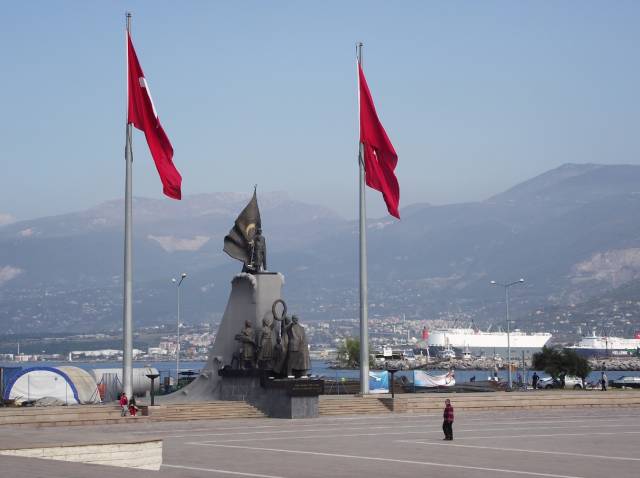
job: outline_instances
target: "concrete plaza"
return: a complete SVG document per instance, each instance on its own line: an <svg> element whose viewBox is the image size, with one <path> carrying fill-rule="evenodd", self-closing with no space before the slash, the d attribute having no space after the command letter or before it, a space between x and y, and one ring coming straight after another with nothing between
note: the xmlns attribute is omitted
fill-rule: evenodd
<svg viewBox="0 0 640 478"><path fill-rule="evenodd" d="M84 437L107 437L115 442L120 438L145 439L161 437L164 441L163 466L158 472L34 459L0 456L0 467L3 477L81 477L104 478L124 475L134 477L263 477L267 478L324 477L400 477L431 476L457 478L507 476L530 476L568 478L637 477L640 461L640 408L569 408L560 410L523 410L492 412L461 412L456 414L453 442L442 441L441 420L439 415L396 414L329 417L307 420L252 419L168 422L141 422L124 425L93 427L64 427L37 429L3 429L5 442L15 435L15 444L22 444L33 440L40 443L72 441Z"/></svg>

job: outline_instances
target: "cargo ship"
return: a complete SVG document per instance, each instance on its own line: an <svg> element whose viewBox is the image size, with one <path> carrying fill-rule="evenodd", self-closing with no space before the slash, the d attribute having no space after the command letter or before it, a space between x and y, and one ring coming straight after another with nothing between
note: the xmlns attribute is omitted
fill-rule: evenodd
<svg viewBox="0 0 640 478"><path fill-rule="evenodd" d="M597 335L594 329L591 335L583 337L577 345L565 347L572 350L584 357L613 357L640 356L640 331L635 332L634 338L626 338L603 335Z"/></svg>
<svg viewBox="0 0 640 478"><path fill-rule="evenodd" d="M477 354L494 354L505 351L508 346L507 333L503 331L482 331L477 328L440 328L429 331L423 330L423 341L428 346L430 354L434 355L443 350L452 349L459 354L465 351ZM548 343L553 334L548 333L527 333L515 328L509 335L509 341L512 354L522 351L526 351L528 355L539 350Z"/></svg>

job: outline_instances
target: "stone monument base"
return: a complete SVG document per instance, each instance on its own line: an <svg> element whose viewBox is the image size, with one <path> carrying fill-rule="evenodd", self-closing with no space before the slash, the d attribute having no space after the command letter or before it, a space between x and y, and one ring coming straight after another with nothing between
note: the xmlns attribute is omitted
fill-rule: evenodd
<svg viewBox="0 0 640 478"><path fill-rule="evenodd" d="M270 418L287 418L291 419L304 418L318 418L319 395L324 391L324 380L312 378L277 378L271 377L264 371L255 369L245 370L240 370L224 368L218 372L221 377L220 386L220 400L244 400L259 409Z"/></svg>

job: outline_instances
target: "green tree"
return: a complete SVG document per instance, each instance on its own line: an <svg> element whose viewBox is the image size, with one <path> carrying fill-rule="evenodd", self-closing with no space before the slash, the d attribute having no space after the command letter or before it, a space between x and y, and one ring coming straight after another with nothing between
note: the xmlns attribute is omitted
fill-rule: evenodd
<svg viewBox="0 0 640 478"><path fill-rule="evenodd" d="M588 360L578 355L574 350L564 349L562 353L564 369L568 372L565 372L570 375L575 375L585 380L592 370Z"/></svg>
<svg viewBox="0 0 640 478"><path fill-rule="evenodd" d="M542 370L554 379L558 379L561 374L574 375L584 379L588 376L591 371L591 367L586 359L578 355L575 351L565 349L561 351L557 349L544 346L540 352L534 354L532 360L533 369Z"/></svg>
<svg viewBox="0 0 640 478"><path fill-rule="evenodd" d="M360 358L360 341L357 339L348 336L338 348L337 354L339 362L343 365L350 367L358 367Z"/></svg>
<svg viewBox="0 0 640 478"><path fill-rule="evenodd" d="M338 347L337 354L337 358L341 365L351 368L358 368L360 364L360 340L356 338L347 337L342 344ZM372 366L372 360L369 356L369 365Z"/></svg>

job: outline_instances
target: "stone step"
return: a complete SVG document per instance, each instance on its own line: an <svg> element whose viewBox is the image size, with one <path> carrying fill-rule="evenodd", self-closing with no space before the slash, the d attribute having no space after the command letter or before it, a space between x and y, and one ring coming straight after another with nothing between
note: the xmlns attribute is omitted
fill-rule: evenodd
<svg viewBox="0 0 640 478"><path fill-rule="evenodd" d="M120 414L103 414L91 413L89 414L79 414L75 415L65 414L59 416L51 415L46 415L40 416L36 415L30 416L17 416L13 417L9 416L4 417L0 417L0 425L6 425L20 423L38 423L62 421L93 420L111 420L121 418Z"/></svg>
<svg viewBox="0 0 640 478"><path fill-rule="evenodd" d="M165 410L170 411L201 411L216 410L235 409L241 406L246 406L243 404L241 405L228 405L222 406L200 407L161 407Z"/></svg>
<svg viewBox="0 0 640 478"><path fill-rule="evenodd" d="M249 414L254 415L262 413L254 408L240 408L242 409L230 410L210 410L206 412L194 412L184 413L176 412L154 413L150 416L157 417L181 417L196 416L200 417L224 415L245 415Z"/></svg>
<svg viewBox="0 0 640 478"><path fill-rule="evenodd" d="M393 411L415 413L441 411L445 398L450 398L456 410L472 410L513 409L532 408L536 409L549 408L584 407L629 407L640 406L640 394L634 393L601 394L580 392L564 394L550 392L544 393L533 392L520 394L501 393L478 395L480 394L448 394L444 396L437 394L430 394L421 396L411 395L404 395L393 400L387 397L382 399Z"/></svg>
<svg viewBox="0 0 640 478"><path fill-rule="evenodd" d="M99 412L101 413L107 411L116 413L120 413L120 407L116 407L109 405L100 405L96 406L84 405L75 405L71 406L36 407L4 407L0 408L0 417L8 415L12 416L23 415L27 416L32 415L44 415L48 414L55 415L72 414L94 412Z"/></svg>
<svg viewBox="0 0 640 478"><path fill-rule="evenodd" d="M7 419L23 418L27 419L30 417L37 417L44 418L48 417L53 418L60 418L82 416L94 416L98 417L111 416L115 417L120 415L121 411L106 411L102 412L98 411L84 411L78 410L71 413L61 413L57 414L53 413L41 413L19 414L0 414L0 423Z"/></svg>
<svg viewBox="0 0 640 478"><path fill-rule="evenodd" d="M121 417L121 412L120 408L112 405L92 406L86 406L32 407L27 408L21 407L9 407L0 409L0 426L56 426L123 423L135 417Z"/></svg>
<svg viewBox="0 0 640 478"><path fill-rule="evenodd" d="M266 416L263 414L250 414L245 413L241 414L218 415L212 416L168 416L156 418L154 416L154 420L161 421L191 421L208 420L231 419L259 418L263 418Z"/></svg>
<svg viewBox="0 0 640 478"><path fill-rule="evenodd" d="M340 397L332 396L331 398L325 397L321 397L319 404L319 415L343 415L375 413L389 413L389 408L377 398L364 397Z"/></svg>
<svg viewBox="0 0 640 478"><path fill-rule="evenodd" d="M177 420L203 420L233 418L257 418L266 416L261 411L247 403L242 401L221 401L214 402L191 404L170 404L147 408L145 413L148 413L150 418L154 420L170 421Z"/></svg>
<svg viewBox="0 0 640 478"><path fill-rule="evenodd" d="M578 391L566 392L551 391L549 392L514 393L499 392L495 393L467 393L461 394L449 393L403 394L392 399L387 395L379 397L331 396L322 396L319 405L320 415L342 415L351 414L396 412L417 413L437 413L441 412L445 398L451 399L456 410L469 410L514 409L533 408L537 409L548 408L581 407L633 407L640 406L640 393L634 392L603 393Z"/></svg>
<svg viewBox="0 0 640 478"><path fill-rule="evenodd" d="M11 427L25 428L42 427L75 426L94 425L110 425L132 423L132 420L145 420L147 417L127 417L125 418L121 417L116 419L86 420L66 420L42 422L29 422L10 424Z"/></svg>
<svg viewBox="0 0 640 478"><path fill-rule="evenodd" d="M85 406L34 408L8 408L0 409L0 426L63 426L74 425L131 423L131 420L175 421L182 420L196 420L238 418L257 418L264 417L263 413L245 402L237 401L222 401L192 404L176 404L154 407L150 416L122 417L120 408L114 405L102 406ZM142 406L141 413L148 407Z"/></svg>

